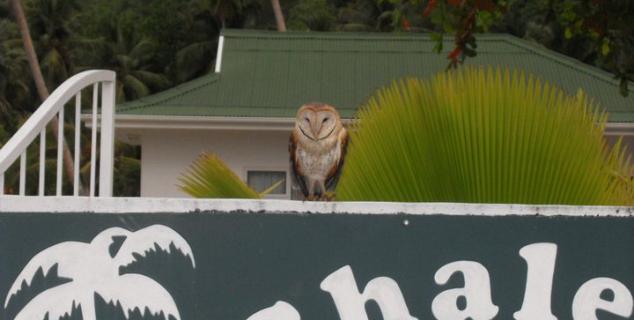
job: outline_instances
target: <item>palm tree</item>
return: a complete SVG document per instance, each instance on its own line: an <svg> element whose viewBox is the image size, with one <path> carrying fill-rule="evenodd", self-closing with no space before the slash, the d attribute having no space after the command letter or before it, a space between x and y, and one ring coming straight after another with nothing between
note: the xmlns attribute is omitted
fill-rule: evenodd
<svg viewBox="0 0 634 320"><path fill-rule="evenodd" d="M104 66L115 71L117 75L117 101L121 102L140 98L169 87L171 83L167 77L163 74L153 71L153 59L156 53L156 44L152 41L148 39L141 39L134 33L124 29L121 21L115 21L111 27L109 38L115 41L103 40L107 60Z"/></svg>
<svg viewBox="0 0 634 320"><path fill-rule="evenodd" d="M48 98L49 92L43 77L38 58L37 57L30 34L29 28L20 0L10 0L13 13L22 36L23 44L26 55L37 90L39 97L42 102ZM63 141L63 159L65 171L68 178L71 182L73 180L74 166L74 161L65 138L61 137ZM50 126L56 139L59 139L58 134L58 122L55 117L50 123ZM81 181L79 181L79 190L83 190Z"/></svg>
<svg viewBox="0 0 634 320"><path fill-rule="evenodd" d="M331 4L326 0L305 0L299 2L290 8L288 16L288 22L289 28L293 30L318 31L329 31L333 29L336 19L336 12Z"/></svg>
<svg viewBox="0 0 634 320"><path fill-rule="evenodd" d="M173 299L164 287L154 280L144 275L131 273L121 275L120 268L135 262L138 257L143 257L148 251L161 249L170 252L172 246L191 260L191 265L195 269L195 260L189 244L174 229L161 225L153 225L134 232L117 227L108 228L100 233L89 243L69 241L54 245L36 254L27 264L15 280L8 293L4 305L6 309L10 300L20 290L23 283L30 284L38 270L49 270L57 265L58 277L71 279L71 281L53 287L38 294L22 308L14 319L19 320L40 320L48 316L48 320L56 320L80 306L83 320L96 320L95 301L95 293L108 302L120 304L128 319L133 309L148 310L153 314L162 314L180 320L179 311ZM111 255L109 251L114 237L126 237L117 252Z"/></svg>
<svg viewBox="0 0 634 320"><path fill-rule="evenodd" d="M244 27L245 22L254 17L263 7L262 0L196 0L191 3L191 11L196 14L204 14L213 17L218 26L218 29L223 29L227 27Z"/></svg>
<svg viewBox="0 0 634 320"><path fill-rule="evenodd" d="M17 115L26 111L24 106L30 104L30 100L31 92L29 79L25 75L29 73L27 60L21 45L21 41L15 24L8 20L0 18L0 120L12 126Z"/></svg>
<svg viewBox="0 0 634 320"><path fill-rule="evenodd" d="M271 0L272 7L274 12L277 26L277 30L280 32L285 32L286 30L286 26L282 10L280 4L279 0Z"/></svg>
<svg viewBox="0 0 634 320"><path fill-rule="evenodd" d="M55 87L70 77L74 71L72 55L72 49L77 47L85 41L73 33L69 26L70 22L79 8L78 3L74 0L59 1L53 0L32 0L28 2L27 13L29 17L29 25L31 33L35 40L36 51L41 59L41 66L46 82L49 87Z"/></svg>

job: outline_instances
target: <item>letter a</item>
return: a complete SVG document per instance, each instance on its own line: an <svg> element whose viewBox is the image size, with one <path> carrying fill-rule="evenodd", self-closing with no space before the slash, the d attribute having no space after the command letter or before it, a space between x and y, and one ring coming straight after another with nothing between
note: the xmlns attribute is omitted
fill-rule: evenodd
<svg viewBox="0 0 634 320"><path fill-rule="evenodd" d="M247 320L301 320L300 315L293 306L283 301L278 301L274 306L264 309L250 316Z"/></svg>
<svg viewBox="0 0 634 320"><path fill-rule="evenodd" d="M442 285L446 284L453 274L460 271L464 277L464 288L457 288L444 291L437 295L432 302L432 312L438 320L457 320L469 318L473 320L486 320L493 319L498 312L499 308L492 303L489 276L487 269L477 262L465 261L458 261L446 265L440 268L435 275L435 280L437 284ZM459 310L457 306L457 299L462 296L466 301L466 308Z"/></svg>
<svg viewBox="0 0 634 320"><path fill-rule="evenodd" d="M393 279L386 277L375 278L368 283L362 293L359 292L352 270L349 266L345 266L331 274L321 282L320 287L323 290L330 293L337 309L341 320L368 320L365 303L370 300L374 300L380 308L383 320L418 320L410 315L401 291L398 285Z"/></svg>

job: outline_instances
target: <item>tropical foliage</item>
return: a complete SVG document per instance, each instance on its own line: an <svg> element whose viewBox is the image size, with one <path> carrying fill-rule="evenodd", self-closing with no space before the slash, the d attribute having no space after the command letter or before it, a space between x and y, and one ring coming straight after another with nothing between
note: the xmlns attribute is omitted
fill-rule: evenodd
<svg viewBox="0 0 634 320"><path fill-rule="evenodd" d="M118 102L135 99L187 81L213 70L217 38L222 28L276 29L276 21L270 0L152 0L144 1L122 0L22 0L46 84L51 91L70 75L89 68L116 69L118 76ZM455 45L463 46L450 57L460 60L477 52L473 42L479 31L504 32L540 43L547 47L609 71L621 79L626 88L634 73L634 56L630 54L634 42L631 22L634 17L634 7L629 0L606 1L602 0L510 0L506 1L400 0L288 0L281 3L289 30L401 32L433 32L435 38L460 35ZM7 0L0 0L0 130L5 130L5 139L17 130L17 125L41 104L25 56L15 19L10 13ZM124 179L139 189L139 171L128 168L121 170L133 175ZM125 147L123 151L128 158L138 158L139 149ZM489 2L502 6L504 10L490 10ZM120 161L124 165L131 161ZM118 194L130 195L125 191Z"/></svg>
<svg viewBox="0 0 634 320"><path fill-rule="evenodd" d="M181 179L182 184L181 189L186 193L194 197L201 198L244 198L255 199L260 198L260 195L243 182L222 160L215 155L211 154L202 154L191 166Z"/></svg>
<svg viewBox="0 0 634 320"><path fill-rule="evenodd" d="M452 34L454 41L454 48L448 55L450 66L454 67L468 57L474 57L477 53L476 33L491 30L501 30L515 34L524 32L523 37L536 40L548 47L609 70L620 80L620 91L623 96L629 95L628 83L634 80L634 60L630 53L634 47L634 26L631 22L634 12L634 3L629 0L561 0L553 1L531 0L481 0L477 1L439 0L422 1L418 0L394 0L393 2L401 5L425 3L425 8L420 12L432 22L432 27L438 42L438 47L442 47L442 38L444 34ZM403 26L408 29L410 25L408 17L399 15Z"/></svg>
<svg viewBox="0 0 634 320"><path fill-rule="evenodd" d="M633 172L628 153L619 143L611 148L603 136L607 115L596 112L597 108L581 91L575 96L567 96L562 90L520 71L473 67L438 74L432 80L404 79L378 91L360 111L358 128L351 130L351 144L337 191L338 200L408 201L549 204L616 205L634 205L634 185L629 178Z"/></svg>
<svg viewBox="0 0 634 320"><path fill-rule="evenodd" d="M229 198L258 199L262 198L280 186L280 185L286 181L282 180L275 182L264 190L258 192L246 184L215 154L202 153L199 157L181 177L181 190L190 195L197 198Z"/></svg>

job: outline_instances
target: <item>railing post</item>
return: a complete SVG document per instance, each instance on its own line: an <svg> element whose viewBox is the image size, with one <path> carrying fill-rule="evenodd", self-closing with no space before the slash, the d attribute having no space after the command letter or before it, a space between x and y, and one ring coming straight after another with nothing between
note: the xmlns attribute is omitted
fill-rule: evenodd
<svg viewBox="0 0 634 320"><path fill-rule="evenodd" d="M102 83L101 124L100 122L101 134L100 163L99 180L99 197L111 197L113 189L114 152L114 139L115 133L114 126L115 98L116 86L115 81L107 81Z"/></svg>
<svg viewBox="0 0 634 320"><path fill-rule="evenodd" d="M46 152L46 125L59 114L58 164L57 175L56 195L61 195L62 179L61 169L62 159L63 122L64 106L74 96L76 100L76 125L81 107L80 94L81 90L93 84L96 92L99 83L103 83L101 122L100 126L102 131L100 159L100 196L112 197L113 183L114 127L115 95L116 76L114 72L105 70L90 70L75 75L60 85L40 106L18 130L0 149L0 195L4 194L5 173L18 157L22 157L22 189L24 189L25 166L24 161L27 149L36 137L40 134L40 162L38 194L43 196L45 192L44 184ZM76 146L74 176L72 178L74 185L78 185L78 165L80 160L77 148L81 137L76 136L81 128L80 123L75 131ZM94 151L91 149L91 196L95 196L92 192L95 183L92 171L96 169ZM96 138L93 133L92 148L97 147ZM96 107L98 98L96 93L93 105ZM97 123L93 122L93 128L97 128ZM72 193L77 196L77 189ZM97 118L95 113L93 119Z"/></svg>

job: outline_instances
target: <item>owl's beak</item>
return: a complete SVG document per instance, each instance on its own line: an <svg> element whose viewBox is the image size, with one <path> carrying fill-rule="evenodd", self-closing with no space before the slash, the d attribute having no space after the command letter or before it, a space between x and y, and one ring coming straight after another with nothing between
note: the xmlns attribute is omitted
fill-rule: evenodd
<svg viewBox="0 0 634 320"><path fill-rule="evenodd" d="M311 131L312 135L315 140L319 139L319 133L321 130L321 123L318 123L318 121L315 121L315 123L312 123L311 127Z"/></svg>

